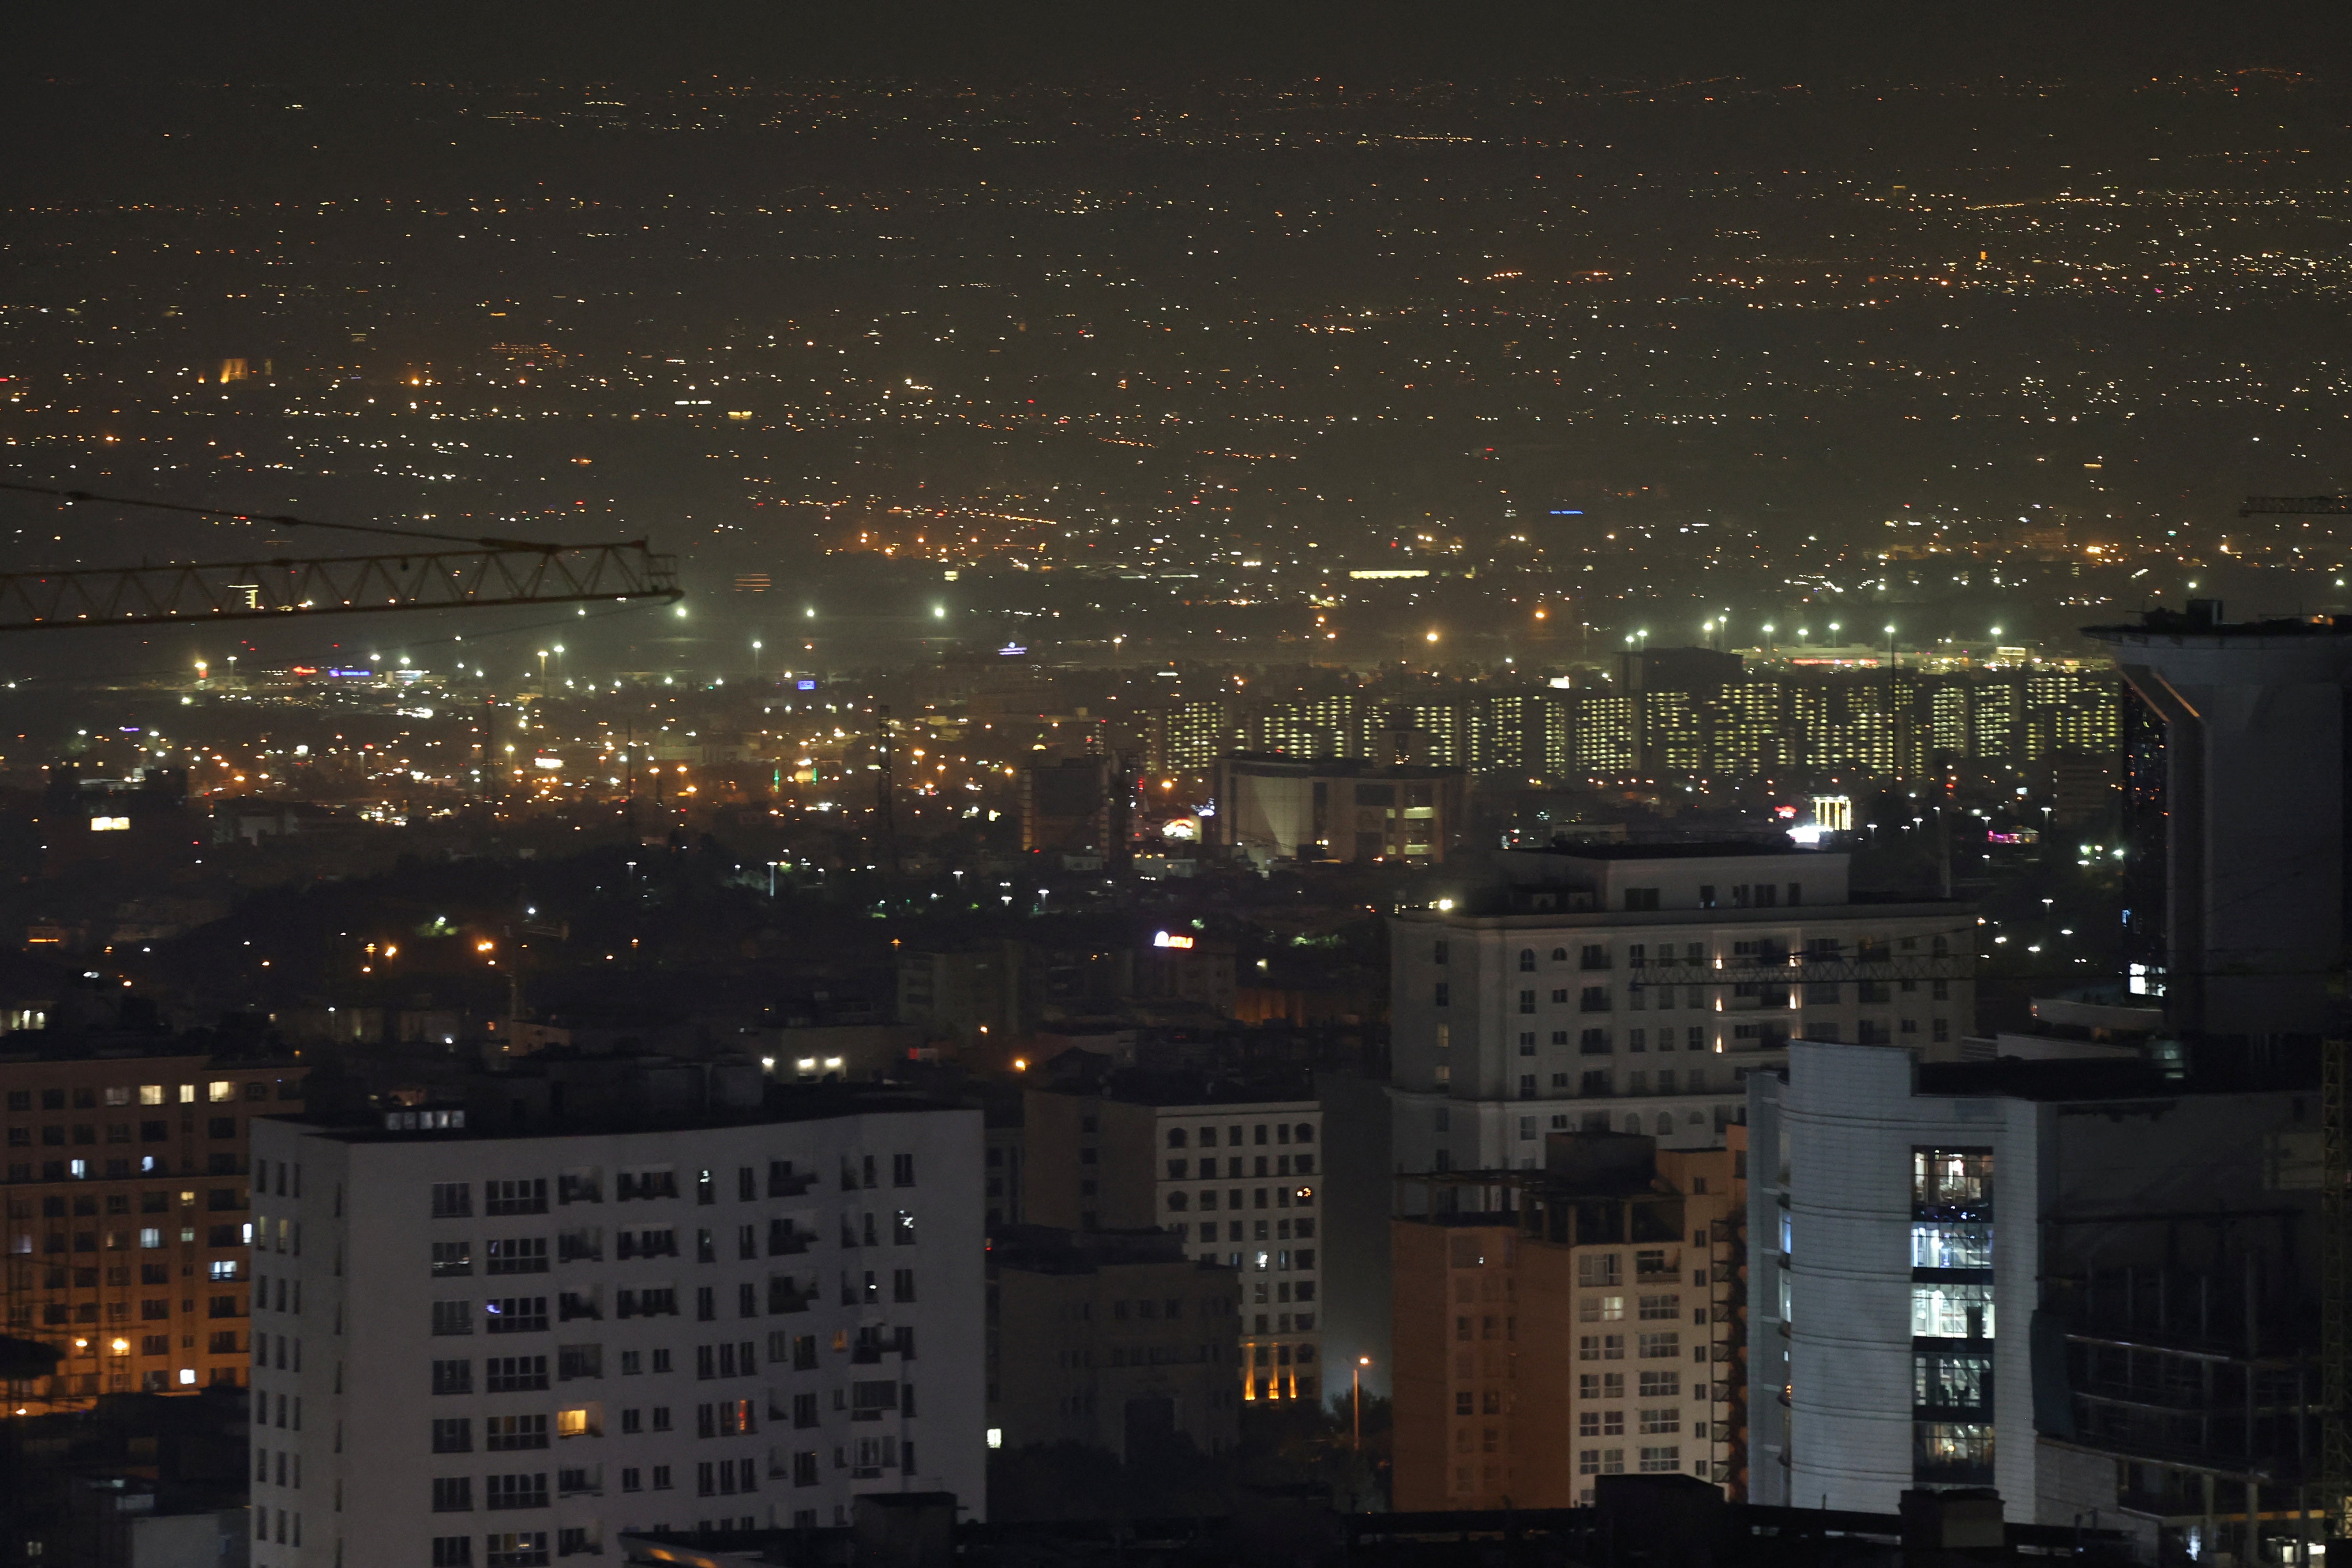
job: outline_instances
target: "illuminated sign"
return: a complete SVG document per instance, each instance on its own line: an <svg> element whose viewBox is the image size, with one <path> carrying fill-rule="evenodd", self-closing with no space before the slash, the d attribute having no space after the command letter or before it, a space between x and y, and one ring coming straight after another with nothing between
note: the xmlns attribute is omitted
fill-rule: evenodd
<svg viewBox="0 0 2352 1568"><path fill-rule="evenodd" d="M997 651L1000 657L1013 657L1025 655L1028 650L1024 647L1010 642Z"/></svg>
<svg viewBox="0 0 2352 1568"><path fill-rule="evenodd" d="M797 689L805 691L815 690L817 684L815 679L798 679L795 684Z"/></svg>
<svg viewBox="0 0 2352 1568"><path fill-rule="evenodd" d="M1191 935L1162 931L1156 933L1152 942L1156 948L1166 949L1189 950L1194 947L1196 939Z"/></svg>
<svg viewBox="0 0 2352 1568"><path fill-rule="evenodd" d="M1584 511L1580 509L1551 509L1548 514L1557 516L1579 516L1585 515Z"/></svg>
<svg viewBox="0 0 2352 1568"><path fill-rule="evenodd" d="M2038 842L2039 830L2023 829L2011 832L1987 832L1986 840L1989 844L2002 845L2032 845Z"/></svg>
<svg viewBox="0 0 2352 1568"><path fill-rule="evenodd" d="M131 818L125 816L94 816L89 820L92 831L112 831L128 830L131 825Z"/></svg>
<svg viewBox="0 0 2352 1568"><path fill-rule="evenodd" d="M330 668L326 673L331 678L372 678L375 672L370 668Z"/></svg>
<svg viewBox="0 0 2352 1568"><path fill-rule="evenodd" d="M1426 569L1351 569L1349 573L1349 578L1359 580L1392 580L1426 578L1431 574Z"/></svg>
<svg viewBox="0 0 2352 1568"><path fill-rule="evenodd" d="M559 757L542 755L534 758L533 766L543 770L553 771L562 769L563 765L562 760Z"/></svg>

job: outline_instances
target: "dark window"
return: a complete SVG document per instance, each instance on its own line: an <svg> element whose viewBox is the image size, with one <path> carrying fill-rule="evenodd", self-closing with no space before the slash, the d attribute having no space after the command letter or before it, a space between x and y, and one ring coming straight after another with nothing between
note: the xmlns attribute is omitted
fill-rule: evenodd
<svg viewBox="0 0 2352 1568"><path fill-rule="evenodd" d="M488 1358L486 1363L486 1390L490 1393L543 1391L549 1387L547 1359L544 1355Z"/></svg>
<svg viewBox="0 0 2352 1568"><path fill-rule="evenodd" d="M523 1180L486 1182L484 1213L489 1215L548 1213L547 1182L542 1178Z"/></svg>

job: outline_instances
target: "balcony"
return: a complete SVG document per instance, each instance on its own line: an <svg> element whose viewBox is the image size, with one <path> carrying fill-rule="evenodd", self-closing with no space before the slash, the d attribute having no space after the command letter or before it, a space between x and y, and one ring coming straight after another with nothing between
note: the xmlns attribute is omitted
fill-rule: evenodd
<svg viewBox="0 0 2352 1568"><path fill-rule="evenodd" d="M564 1205L578 1203L602 1203L601 1183L594 1175L574 1175L558 1176L558 1203Z"/></svg>

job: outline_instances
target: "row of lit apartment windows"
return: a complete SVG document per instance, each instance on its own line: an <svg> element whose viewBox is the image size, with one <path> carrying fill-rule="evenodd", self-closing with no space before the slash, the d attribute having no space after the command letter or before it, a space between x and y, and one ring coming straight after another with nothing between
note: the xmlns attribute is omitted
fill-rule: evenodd
<svg viewBox="0 0 2352 1568"><path fill-rule="evenodd" d="M53 1088L39 1090L14 1089L6 1091L6 1110L15 1114L32 1110L37 1091L42 1110L106 1107L187 1105L204 1102L261 1101L271 1098L268 1080L246 1080L240 1089L237 1080L225 1079L204 1083L158 1084L130 1086ZM277 1079L277 1097L284 1101L301 1098L300 1079Z"/></svg>
<svg viewBox="0 0 2352 1568"><path fill-rule="evenodd" d="M174 1227L154 1226L103 1231L49 1232L41 1237L43 1257L68 1254L163 1249L174 1236L181 1245L194 1245L198 1228L191 1224ZM212 1248L239 1247L250 1245L250 1225L236 1222L205 1226L206 1246ZM210 1264L213 1279L236 1278L242 1272L239 1262L224 1260ZM20 1233L12 1238L14 1254L20 1257L31 1255L33 1237Z"/></svg>

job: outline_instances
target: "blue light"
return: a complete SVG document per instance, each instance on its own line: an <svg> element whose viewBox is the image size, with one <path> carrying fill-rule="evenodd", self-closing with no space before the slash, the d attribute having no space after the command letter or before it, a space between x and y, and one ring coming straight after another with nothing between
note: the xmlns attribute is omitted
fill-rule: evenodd
<svg viewBox="0 0 2352 1568"><path fill-rule="evenodd" d="M1562 516L1576 516L1586 515L1581 509L1574 510L1552 509L1549 515Z"/></svg>
<svg viewBox="0 0 2352 1568"><path fill-rule="evenodd" d="M816 689L817 683L814 679L800 679L795 682L796 689L800 690L813 690Z"/></svg>

